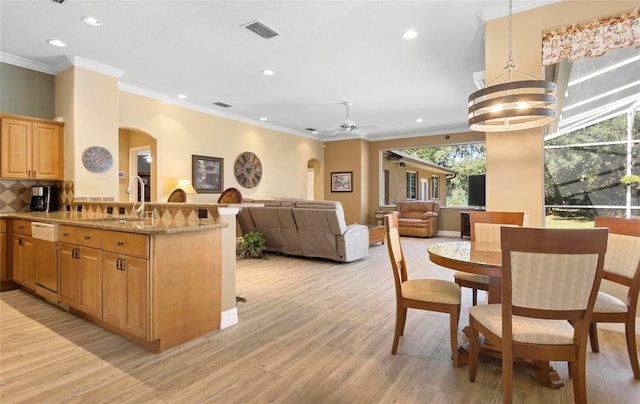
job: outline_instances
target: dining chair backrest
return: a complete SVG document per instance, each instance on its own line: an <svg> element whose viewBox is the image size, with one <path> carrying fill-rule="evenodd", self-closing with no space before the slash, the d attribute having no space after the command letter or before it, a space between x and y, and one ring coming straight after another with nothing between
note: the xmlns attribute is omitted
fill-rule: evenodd
<svg viewBox="0 0 640 404"><path fill-rule="evenodd" d="M638 283L640 276L640 220L611 217L595 216L594 227L605 227L609 229L609 234L608 249L604 263L605 279L616 280L616 276L624 279L618 279L618 283L624 284L627 286L631 286L629 282L635 279Z"/></svg>
<svg viewBox="0 0 640 404"><path fill-rule="evenodd" d="M510 212L488 211L475 211L473 210L469 212L470 232L470 240L491 243L500 243L500 227L509 226L513 227L518 226L523 226L524 218L524 212Z"/></svg>
<svg viewBox="0 0 640 404"><path fill-rule="evenodd" d="M407 280L407 273L406 264L401 245L398 224L398 217L397 213L393 213L385 215L385 226L388 250L393 270L396 289L396 294L401 297L401 284Z"/></svg>
<svg viewBox="0 0 640 404"><path fill-rule="evenodd" d="M584 319L593 308L603 271L605 254L607 246L608 229L551 229L502 227L501 233L503 281L502 285L503 311L503 318L518 315L537 318L575 320ZM587 330L585 324L580 323L581 331Z"/></svg>

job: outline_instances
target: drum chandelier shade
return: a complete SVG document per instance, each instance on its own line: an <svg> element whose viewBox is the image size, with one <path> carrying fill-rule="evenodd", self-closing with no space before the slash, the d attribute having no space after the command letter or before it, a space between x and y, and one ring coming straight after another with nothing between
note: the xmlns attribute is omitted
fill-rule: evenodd
<svg viewBox="0 0 640 404"><path fill-rule="evenodd" d="M512 59L512 1L509 0L509 51L508 62L502 74L492 81L484 88L473 93L469 96L468 111L468 122L471 130L486 132L500 132L513 131L540 127L556 121L556 84L551 81L540 80L519 72ZM526 80L514 81L514 73L523 76ZM500 83L506 76L507 82Z"/></svg>

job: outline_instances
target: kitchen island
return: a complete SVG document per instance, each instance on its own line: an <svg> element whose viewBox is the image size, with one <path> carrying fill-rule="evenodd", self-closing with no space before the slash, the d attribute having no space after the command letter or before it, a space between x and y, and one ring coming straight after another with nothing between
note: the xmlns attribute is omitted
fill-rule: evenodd
<svg viewBox="0 0 640 404"><path fill-rule="evenodd" d="M128 215L106 215L73 211L44 213L40 212L14 213L3 216L8 222L9 266L12 270L14 280L24 289L63 307L70 312L156 352L161 352L220 328L221 314L221 284L222 232L228 225L218 220L189 220L172 217L144 218ZM33 246L32 222L54 224L57 232L57 290L38 288L36 263L39 252Z"/></svg>

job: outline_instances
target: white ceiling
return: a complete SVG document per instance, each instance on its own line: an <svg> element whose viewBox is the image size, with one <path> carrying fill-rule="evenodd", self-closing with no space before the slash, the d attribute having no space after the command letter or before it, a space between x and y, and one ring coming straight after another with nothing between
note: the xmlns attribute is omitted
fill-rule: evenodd
<svg viewBox="0 0 640 404"><path fill-rule="evenodd" d="M472 73L484 69L484 20L507 15L507 0L439 1L108 1L66 0L61 5L49 0L0 0L0 61L54 74L72 64L97 69L119 76L120 89L153 96L167 102L300 135L322 139L342 139L346 136L327 137L346 119L345 101L353 102L349 117L360 126L374 126L378 129L367 129L364 137L371 140L445 133L467 130L467 96L476 89ZM257 19L280 34L272 39L261 38L243 26ZM557 0L524 1L514 0L514 12L548 4ZM94 16L103 23L98 28L81 22L83 16ZM407 29L418 31L418 37L410 42L400 36ZM63 48L53 47L46 42L52 38L60 39L68 45ZM276 75L268 77L261 74L262 69L273 69ZM214 101L233 105L227 109L213 106ZM313 135L304 128L321 129L319 135ZM184 101L176 98L181 92L189 97Z"/></svg>

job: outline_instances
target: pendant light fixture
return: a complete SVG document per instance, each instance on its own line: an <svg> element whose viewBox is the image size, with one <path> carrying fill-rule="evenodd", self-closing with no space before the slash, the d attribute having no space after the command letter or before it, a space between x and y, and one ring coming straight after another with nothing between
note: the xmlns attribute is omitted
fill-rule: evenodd
<svg viewBox="0 0 640 404"><path fill-rule="evenodd" d="M468 121L470 129L483 132L503 132L534 128L546 125L556 120L556 84L551 81L540 80L519 72L512 59L512 0L509 0L509 37L508 62L501 75L492 81L483 89L477 91L469 96L468 113ZM524 77L524 80L514 81L514 74L518 74Z"/></svg>

